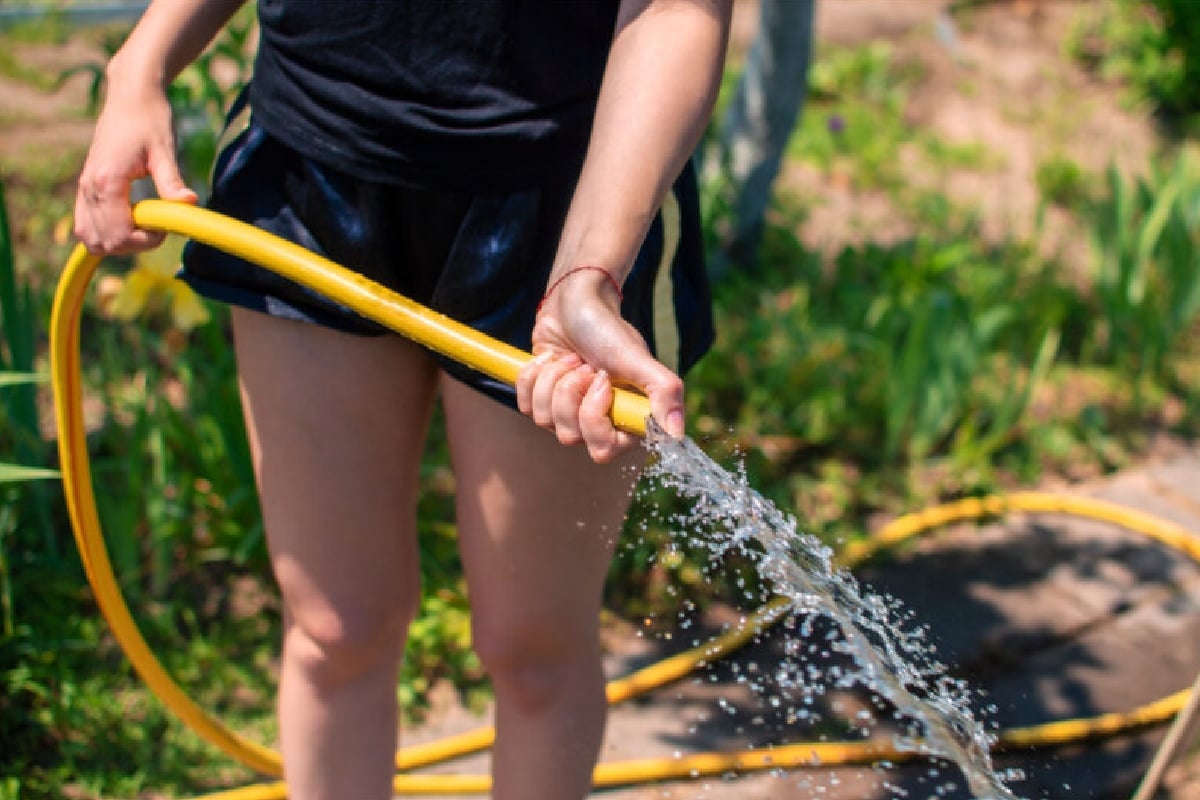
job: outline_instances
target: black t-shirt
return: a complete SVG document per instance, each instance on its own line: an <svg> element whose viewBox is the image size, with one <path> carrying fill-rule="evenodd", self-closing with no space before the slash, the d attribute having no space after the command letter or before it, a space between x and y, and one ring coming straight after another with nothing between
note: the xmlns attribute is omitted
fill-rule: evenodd
<svg viewBox="0 0 1200 800"><path fill-rule="evenodd" d="M617 0L258 0L261 39L249 97L256 116L268 131L306 156L364 179L426 188L497 190L525 188L579 166L585 149L617 14Z"/></svg>

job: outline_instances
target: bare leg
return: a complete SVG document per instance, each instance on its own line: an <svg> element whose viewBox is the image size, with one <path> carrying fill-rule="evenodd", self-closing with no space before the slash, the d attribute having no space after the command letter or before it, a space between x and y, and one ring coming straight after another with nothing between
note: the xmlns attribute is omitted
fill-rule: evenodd
<svg viewBox="0 0 1200 800"><path fill-rule="evenodd" d="M586 796L602 737L606 710L598 637L598 622L603 584L643 454L636 450L613 464L594 465L582 447L566 448L532 422L451 379L442 380L452 458L457 478L459 535L473 611L474 647L490 673L496 694L497 738L493 751L494 798L498 800L569 800Z"/></svg>
<svg viewBox="0 0 1200 800"><path fill-rule="evenodd" d="M234 323L243 397L273 565L285 604L285 628L279 700L280 738L290 796L298 800L389 798L397 734L396 679L404 639L419 598L419 574L415 536L415 506L422 444L437 382L432 362L421 349L396 337L358 337L236 309Z"/></svg>

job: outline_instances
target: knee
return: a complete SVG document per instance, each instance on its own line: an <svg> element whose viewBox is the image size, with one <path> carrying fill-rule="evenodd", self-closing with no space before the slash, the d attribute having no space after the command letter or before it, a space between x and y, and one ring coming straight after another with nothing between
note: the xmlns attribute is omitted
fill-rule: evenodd
<svg viewBox="0 0 1200 800"><path fill-rule="evenodd" d="M579 684L579 678L586 673L601 671L598 637L593 627L551 624L527 619L519 622L482 619L476 617L473 628L474 648L491 679L498 698L512 703L529 713L536 713L553 705Z"/></svg>
<svg viewBox="0 0 1200 800"><path fill-rule="evenodd" d="M412 596L394 597L369 603L310 602L306 606L290 610L286 644L287 655L307 674L317 687L333 688L350 683L361 676L382 668L394 669L399 663L408 627L415 615L418 599L417 592L411 592Z"/></svg>

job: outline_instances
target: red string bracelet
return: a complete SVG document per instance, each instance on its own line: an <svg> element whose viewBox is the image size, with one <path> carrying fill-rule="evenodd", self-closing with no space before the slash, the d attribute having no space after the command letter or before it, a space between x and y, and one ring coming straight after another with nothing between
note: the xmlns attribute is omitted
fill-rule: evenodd
<svg viewBox="0 0 1200 800"><path fill-rule="evenodd" d="M559 286L565 280L574 274L583 271L597 271L603 274L615 291L619 301L623 301L623 293L620 285L614 276L607 270L601 267L592 265L580 265L569 270L557 278L549 287L538 304L536 311L540 312L550 296Z"/></svg>

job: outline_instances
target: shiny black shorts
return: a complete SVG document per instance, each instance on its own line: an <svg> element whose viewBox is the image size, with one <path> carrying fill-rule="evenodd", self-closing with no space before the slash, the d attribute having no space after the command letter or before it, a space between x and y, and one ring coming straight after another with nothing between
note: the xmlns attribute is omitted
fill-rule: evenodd
<svg viewBox="0 0 1200 800"><path fill-rule="evenodd" d="M437 191L369 182L337 172L300 155L272 137L250 117L248 106L232 118L215 169L209 208L250 223L322 255L413 300L523 350L528 350L537 305L543 294L575 180L508 193ZM711 346L713 334L709 293L705 275L696 183L690 166L676 183L653 224L624 287L623 315L639 330L658 359L682 374ZM194 242L186 248L180 277L205 297L281 317L318 324L355 335L381 335L389 332L345 307L264 268ZM439 355L439 364L450 374L511 407L516 405L512 388Z"/></svg>

